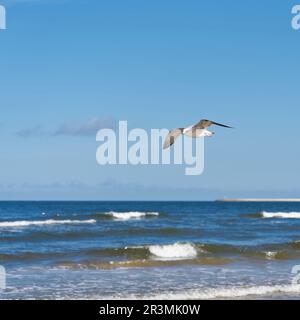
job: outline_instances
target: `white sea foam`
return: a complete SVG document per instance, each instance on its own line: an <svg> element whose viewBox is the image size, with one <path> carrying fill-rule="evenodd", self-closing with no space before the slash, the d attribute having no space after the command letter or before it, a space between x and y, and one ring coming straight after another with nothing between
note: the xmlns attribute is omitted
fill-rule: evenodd
<svg viewBox="0 0 300 320"><path fill-rule="evenodd" d="M300 212L267 212L263 211L262 214L263 218L292 218L297 219L295 218L300 218Z"/></svg>
<svg viewBox="0 0 300 320"><path fill-rule="evenodd" d="M139 219L148 216L157 216L160 214L157 212L137 212L133 211L129 212L117 212L111 211L113 212L108 212L107 214L112 216L114 219L119 220L120 220Z"/></svg>
<svg viewBox="0 0 300 320"><path fill-rule="evenodd" d="M176 244L164 245L153 245L148 247L149 250L151 254L155 255L156 257L168 259L189 258L193 258L197 256L197 251L193 244L185 243L187 244L178 243L174 243Z"/></svg>
<svg viewBox="0 0 300 320"><path fill-rule="evenodd" d="M47 219L49 220L35 221L26 221L28 220L20 221L10 221L0 222L0 227L18 227L37 226L45 225L60 224L87 224L96 223L96 220L92 219L88 220L61 220Z"/></svg>
<svg viewBox="0 0 300 320"><path fill-rule="evenodd" d="M239 298L243 299L254 297L273 296L279 294L300 294L300 284L287 284L289 285L259 286L240 287L220 288L215 288L188 290L181 292L168 292L150 296L139 296L131 295L130 297L126 297L126 299L139 299L162 300L198 300L221 299L226 299ZM116 297L112 297L112 299L119 299Z"/></svg>
<svg viewBox="0 0 300 320"><path fill-rule="evenodd" d="M259 297L270 297L278 295L300 295L300 284L288 284L286 285L278 285L250 286L244 287L240 286L236 287L204 288L194 289L190 290L186 290L179 292L163 292L158 294L148 295L130 294L125 296L121 295L107 296L103 297L99 296L95 297L90 297L91 299L116 300L122 299L125 300L201 300L224 299L235 299L233 298L247 299Z"/></svg>
<svg viewBox="0 0 300 320"><path fill-rule="evenodd" d="M201 300L224 299L232 299L236 298L245 299L253 297L270 297L278 295L288 295L293 294L300 295L300 284L286 284L288 285L260 286L237 287L223 288L206 288L182 291L182 292L164 292L157 294L149 296L132 295L122 296L98 297L96 299L115 300L121 299L130 300Z"/></svg>

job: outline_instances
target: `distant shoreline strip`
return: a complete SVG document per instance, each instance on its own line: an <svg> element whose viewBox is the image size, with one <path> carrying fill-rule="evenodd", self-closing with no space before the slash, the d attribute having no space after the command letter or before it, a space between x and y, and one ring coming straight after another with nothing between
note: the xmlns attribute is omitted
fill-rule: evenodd
<svg viewBox="0 0 300 320"><path fill-rule="evenodd" d="M217 199L216 202L300 202L300 198L296 198L292 199L293 198L288 199L280 198L275 199L269 198L230 198L226 199Z"/></svg>

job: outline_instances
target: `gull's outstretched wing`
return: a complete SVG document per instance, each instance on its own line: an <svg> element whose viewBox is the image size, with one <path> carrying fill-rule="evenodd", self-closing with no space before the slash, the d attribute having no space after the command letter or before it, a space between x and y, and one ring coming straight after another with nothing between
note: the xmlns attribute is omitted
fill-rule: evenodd
<svg viewBox="0 0 300 320"><path fill-rule="evenodd" d="M199 129L206 129L208 127L212 125L215 125L227 128L232 128L232 127L222 124L212 121L208 120L203 119L205 120L202 120L195 125L194 128Z"/></svg>
<svg viewBox="0 0 300 320"><path fill-rule="evenodd" d="M182 128L179 128L171 130L165 140L164 144L163 149L166 149L174 144L175 140L182 134L183 130Z"/></svg>

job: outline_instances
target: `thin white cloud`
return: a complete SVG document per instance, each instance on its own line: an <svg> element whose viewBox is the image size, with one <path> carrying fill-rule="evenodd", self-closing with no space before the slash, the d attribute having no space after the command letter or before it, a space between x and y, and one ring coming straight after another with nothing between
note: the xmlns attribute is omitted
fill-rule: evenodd
<svg viewBox="0 0 300 320"><path fill-rule="evenodd" d="M72 123L71 122L62 124L54 133L54 135L63 135L84 136L94 135L96 134L98 130L105 128L115 128L116 126L116 120L113 118L94 118L85 123L78 124Z"/></svg>
<svg viewBox="0 0 300 320"><path fill-rule="evenodd" d="M26 3L51 3L55 2L57 3L61 2L65 2L68 0L1 0L1 3L5 5L21 4Z"/></svg>
<svg viewBox="0 0 300 320"><path fill-rule="evenodd" d="M96 135L99 129L107 128L114 129L117 125L117 121L113 117L109 117L105 118L96 117L96 118L91 119L86 122L82 123L68 122L61 124L57 129L51 130L45 128L40 125L38 125L28 128L24 128L16 132L17 135L24 138L38 137L45 136L60 136L64 135L71 136L91 136Z"/></svg>
<svg viewBox="0 0 300 320"><path fill-rule="evenodd" d="M41 128L43 127L38 125L31 128L26 128L22 129L17 132L17 135L24 138L49 135L49 131L43 130L45 129Z"/></svg>
<svg viewBox="0 0 300 320"><path fill-rule="evenodd" d="M0 200L155 200L183 200L216 199L221 192L203 188L176 188L167 186L153 185L154 186L131 183L119 183L115 181L103 181L97 184L89 184L75 180L67 182L40 183L0 184Z"/></svg>

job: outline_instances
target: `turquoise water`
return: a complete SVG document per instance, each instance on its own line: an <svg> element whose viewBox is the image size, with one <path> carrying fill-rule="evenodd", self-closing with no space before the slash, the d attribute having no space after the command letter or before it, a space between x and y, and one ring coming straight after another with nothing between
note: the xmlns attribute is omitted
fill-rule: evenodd
<svg viewBox="0 0 300 320"><path fill-rule="evenodd" d="M293 280L292 268L300 263L300 203L239 203L205 202L0 202L0 264L6 268L7 277L5 290L0 291L0 299L69 299L142 298L177 299L254 298L258 299L271 298L289 298L298 299L300 295L300 287Z"/></svg>

